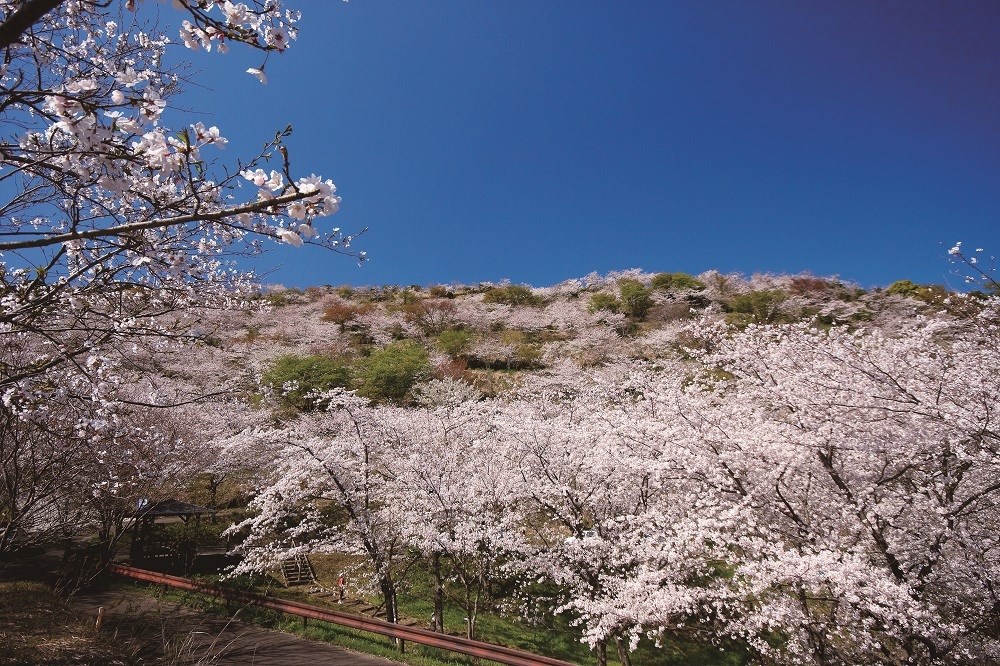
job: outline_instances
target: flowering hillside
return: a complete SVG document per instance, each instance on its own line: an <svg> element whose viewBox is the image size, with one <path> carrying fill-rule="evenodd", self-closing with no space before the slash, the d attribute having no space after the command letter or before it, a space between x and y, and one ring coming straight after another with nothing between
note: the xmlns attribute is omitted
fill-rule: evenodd
<svg viewBox="0 0 1000 666"><path fill-rule="evenodd" d="M735 640L753 661L787 663L983 663L1000 658L997 636L1000 454L993 416L1000 405L997 301L980 294L965 295L903 281L875 291L815 276L649 274L636 270L537 288L511 284L427 287L271 289L260 296L252 313L205 316L199 344L164 366L161 390L208 392L226 387L229 405L197 409L201 470L219 474L249 468L255 481L244 486L251 510L231 532L240 537L241 571L267 569L294 552L355 554L393 619L398 595L419 560L429 575L459 588L469 636L475 635L478 613L517 605L525 614L567 613L581 621L585 638L601 656L615 646L623 664L641 640ZM442 598L437 598L434 623L441 627Z"/></svg>

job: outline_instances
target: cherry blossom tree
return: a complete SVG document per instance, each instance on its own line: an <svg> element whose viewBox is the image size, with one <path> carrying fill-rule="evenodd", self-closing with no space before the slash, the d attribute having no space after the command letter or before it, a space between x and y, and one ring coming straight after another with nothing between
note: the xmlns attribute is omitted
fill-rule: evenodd
<svg viewBox="0 0 1000 666"><path fill-rule="evenodd" d="M321 236L313 221L336 211L340 203L332 182L316 176L293 177L281 130L260 154L224 167L212 155L228 144L218 128L195 124L170 128L161 117L184 83L180 72L163 65L170 38L142 21L131 0L123 5L76 0L7 0L0 4L0 43L4 56L0 74L0 187L0 230L2 330L5 337L27 336L35 356L23 365L3 367L0 389L7 390L27 378L133 336L182 335L185 329L161 325L161 315L201 303L226 304L249 284L245 276L228 268L224 260L228 252L257 252L261 241L271 239L295 245L310 243L349 253L350 238L336 230ZM186 0L174 3L183 13L179 34L188 49L224 50L234 41L267 53L284 51L295 36L298 14L274 2L198 2ZM278 157L278 169L264 170L261 161ZM242 194L241 182L252 185L252 197Z"/></svg>
<svg viewBox="0 0 1000 666"><path fill-rule="evenodd" d="M619 580L615 594L594 600L595 611L620 615L655 632L668 632L678 624L710 626L717 634L738 637L768 659L792 663L978 663L996 660L997 576L996 544L1000 467L993 416L999 399L995 323L935 319L887 335L877 331L813 330L805 326L752 326L740 334L718 327L700 331L711 340L711 351L700 355L704 365L684 382L653 377L636 393L661 405L652 419L629 418L633 423L668 424L673 451L688 451L687 464L674 470L675 477L707 481L697 502L691 494L693 538L677 542L677 518L664 521L649 513L645 523L656 528L634 531L631 547L638 564ZM715 546L716 569L683 586L671 574L670 560L691 556L684 544Z"/></svg>
<svg viewBox="0 0 1000 666"><path fill-rule="evenodd" d="M266 570L290 555L300 552L339 552L360 555L368 559L375 587L383 598L388 622L398 621L397 586L413 561L404 537L400 511L390 500L395 458L394 440L382 425L381 409L339 388L322 396L328 411L300 419L288 427L246 433L246 441L258 451L263 441L271 444L271 472L263 477L250 507L256 514L232 528L233 532L245 531L249 534L236 551L244 556L236 573Z"/></svg>
<svg viewBox="0 0 1000 666"><path fill-rule="evenodd" d="M572 612L584 627L585 638L596 649L599 662L606 663L608 643L616 646L622 664L630 663L629 651L642 631L642 623L622 605L623 588L646 567L656 567L657 586L646 594L672 594L674 622L692 618L699 593L687 582L712 571L713 547L706 519L717 505L714 481L704 474L704 462L680 443L683 426L656 399L662 378L641 366L621 363L575 377L553 377L528 386L519 398L498 412L498 429L520 481L515 490L522 561L527 571L558 584L564 592L557 609ZM658 371L680 383L676 365Z"/></svg>
<svg viewBox="0 0 1000 666"><path fill-rule="evenodd" d="M462 591L459 602L465 612L467 637L474 638L479 611L491 601L491 586L504 576L503 568L507 555L513 551L510 541L516 530L517 514L510 505L514 483L508 459L495 445L492 435L493 405L465 400L451 404L417 410L396 409L386 413L397 453L394 502L410 545L427 559L434 581L434 626L442 632L446 576L457 580Z"/></svg>
<svg viewBox="0 0 1000 666"><path fill-rule="evenodd" d="M258 253L270 240L298 246L307 243L363 258L349 247L352 239L335 229L323 235L315 221L337 211L340 201L332 182L315 175L293 177L290 157L282 142L291 128L280 130L259 154L221 164L217 158L228 142L219 129L198 122L168 127L163 116L184 86L183 69L166 66L165 55L175 42L130 1L101 3L88 0L1 0L0 5L0 337L0 395L8 417L27 419L21 428L11 422L11 433L57 432L57 425L38 421L56 386L73 387L72 404L51 419L79 414L78 429L100 420L88 414L116 413L118 402L156 404L163 402L105 389L109 383L135 382L140 357L153 358L175 342L197 339L196 320L205 308L237 307L252 287L252 276L231 269L229 256ZM187 49L224 52L233 42L263 52L265 63L249 72L264 82L267 56L285 51L296 35L299 14L276 2L253 0L247 3L176 0L179 39ZM130 449L118 449L128 428L119 433L101 432L109 443L109 459Z"/></svg>

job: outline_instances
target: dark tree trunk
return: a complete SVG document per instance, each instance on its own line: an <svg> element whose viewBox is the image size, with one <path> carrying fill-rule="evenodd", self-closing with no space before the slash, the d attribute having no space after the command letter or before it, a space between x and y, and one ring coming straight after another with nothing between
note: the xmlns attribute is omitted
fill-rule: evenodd
<svg viewBox="0 0 1000 666"><path fill-rule="evenodd" d="M434 595L433 600L434 606L432 622L432 630L443 633L444 631L444 602L445 592L444 583L441 565L441 552L435 552L432 557L432 570L434 577Z"/></svg>
<svg viewBox="0 0 1000 666"><path fill-rule="evenodd" d="M614 638L621 666L631 666L631 661L628 647L624 642L621 637L617 636Z"/></svg>
<svg viewBox="0 0 1000 666"><path fill-rule="evenodd" d="M396 590L392 580L388 578L382 578L380 582L380 588L382 592L384 600L386 613L386 621L394 624L398 623L399 618L397 605ZM396 648L402 653L405 649L404 640L396 638L395 641Z"/></svg>

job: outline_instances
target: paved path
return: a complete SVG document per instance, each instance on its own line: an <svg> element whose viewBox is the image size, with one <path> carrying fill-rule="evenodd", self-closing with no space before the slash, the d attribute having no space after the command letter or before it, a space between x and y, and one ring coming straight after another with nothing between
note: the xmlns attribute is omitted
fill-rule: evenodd
<svg viewBox="0 0 1000 666"><path fill-rule="evenodd" d="M121 590L105 590L75 596L76 603L95 616L99 607L105 607L105 616L102 632L134 644L138 663L147 663L164 660L164 645L167 653L165 661L172 663L208 663L224 665L285 666L400 666L398 662L358 653L327 643L315 641L202 612L136 592Z"/></svg>

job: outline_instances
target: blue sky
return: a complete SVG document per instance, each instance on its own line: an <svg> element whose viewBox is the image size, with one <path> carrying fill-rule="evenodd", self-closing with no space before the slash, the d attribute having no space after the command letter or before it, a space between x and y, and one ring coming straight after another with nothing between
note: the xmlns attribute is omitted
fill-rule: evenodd
<svg viewBox="0 0 1000 666"><path fill-rule="evenodd" d="M236 48L226 56L191 54L197 75L183 102L204 122L219 125L230 141L226 159L249 154L288 122L296 129L288 144L296 173L316 172L337 182L343 209L326 223L348 230L370 227L357 245L371 256L365 267L318 250L282 248L255 263L272 282L298 286L317 284L423 284L509 280L544 285L598 271L640 267L652 271L812 272L880 286L901 278L961 286L944 257L954 240L1000 252L1000 6L995 2L776 1L726 2L446 1L287 1L304 12L299 39L287 53L269 57L267 87L243 71L260 63L261 55Z"/></svg>

